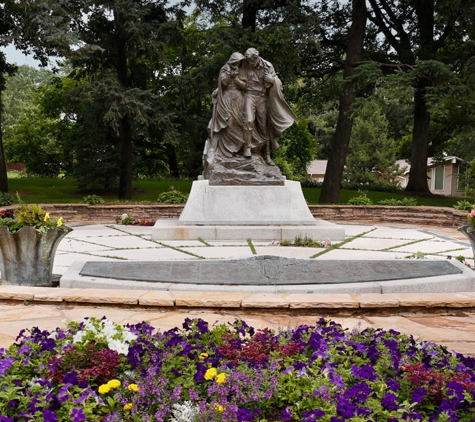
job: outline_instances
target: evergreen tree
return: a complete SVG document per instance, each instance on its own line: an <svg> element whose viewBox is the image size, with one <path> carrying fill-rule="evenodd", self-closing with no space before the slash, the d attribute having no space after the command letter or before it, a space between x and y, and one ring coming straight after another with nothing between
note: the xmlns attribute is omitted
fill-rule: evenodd
<svg viewBox="0 0 475 422"><path fill-rule="evenodd" d="M396 144L394 140L389 137L389 124L383 112L382 107L374 100L369 102L365 102L363 107L354 113L353 128L344 173L344 180L350 183L363 185L372 184L376 184L381 182L390 183L395 183L395 178L397 171L395 163L396 159Z"/></svg>

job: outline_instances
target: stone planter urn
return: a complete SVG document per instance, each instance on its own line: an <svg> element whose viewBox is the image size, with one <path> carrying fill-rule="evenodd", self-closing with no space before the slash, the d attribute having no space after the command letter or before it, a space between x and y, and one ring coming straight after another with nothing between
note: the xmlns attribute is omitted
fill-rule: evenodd
<svg viewBox="0 0 475 422"><path fill-rule="evenodd" d="M460 227L459 226L458 231L462 232L469 240L471 244L474 260L475 258L475 227L471 225L464 225Z"/></svg>
<svg viewBox="0 0 475 422"><path fill-rule="evenodd" d="M0 269L2 281L2 285L11 285L52 287L52 274L54 255L61 240L73 229L66 226L59 228L47 228L43 233L30 226L25 226L13 233L9 232L8 227L0 225Z"/></svg>

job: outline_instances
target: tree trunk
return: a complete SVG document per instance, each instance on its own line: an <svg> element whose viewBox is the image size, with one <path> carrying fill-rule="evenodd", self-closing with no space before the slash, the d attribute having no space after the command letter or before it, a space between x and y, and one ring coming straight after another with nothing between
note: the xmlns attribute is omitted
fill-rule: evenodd
<svg viewBox="0 0 475 422"><path fill-rule="evenodd" d="M348 113L355 100L356 96L354 89L350 87L340 95L339 115L336 128L332 143L319 202L322 203L339 203L339 195L346 157L351 135L352 126L352 122L348 117ZM352 18L352 22L348 37L348 41L344 71L344 79L354 74L354 63L360 61L362 56L364 36L365 36L367 11L365 0L353 0Z"/></svg>
<svg viewBox="0 0 475 422"><path fill-rule="evenodd" d="M405 189L406 192L427 194L431 193L427 181L427 166L429 135L430 115L425 98L426 89L428 83L420 79L415 87L414 100L414 115L413 140L411 158L411 165L408 183ZM414 2L416 11L418 17L421 45L420 60L430 60L434 58L436 50L434 40L434 0L420 0Z"/></svg>
<svg viewBox="0 0 475 422"><path fill-rule="evenodd" d="M3 104L1 100L1 91L0 93L0 192L8 193L8 184L7 167L4 153L3 138L2 112L3 108Z"/></svg>
<svg viewBox="0 0 475 422"><path fill-rule="evenodd" d="M133 158L132 144L130 126L126 116L121 119L119 131L120 159L119 182L119 188L118 199L132 199L132 185L133 173L132 156Z"/></svg>
<svg viewBox="0 0 475 422"><path fill-rule="evenodd" d="M251 28L251 31L254 32L256 27L257 14L260 5L255 1L247 0L243 0L243 6L242 25L244 29Z"/></svg>
<svg viewBox="0 0 475 422"><path fill-rule="evenodd" d="M177 179L180 177L179 170L178 161L177 159L175 147L171 145L167 144L165 148L165 152L167 156L168 160L169 169L170 175L172 178Z"/></svg>
<svg viewBox="0 0 475 422"><path fill-rule="evenodd" d="M416 88L414 99L414 118L413 139L411 159L411 165L408 183L405 189L406 192L423 193L431 193L427 181L427 165L430 116L424 96L425 94L425 86L421 81Z"/></svg>
<svg viewBox="0 0 475 422"><path fill-rule="evenodd" d="M132 141L132 137L130 125L127 115L123 115L120 119L119 126L119 136L120 154L119 163L120 167L119 172L119 188L118 199L132 199L133 158ZM123 91L127 90L128 86L128 76L127 58L126 43L124 41L118 43L117 52L117 69L118 79Z"/></svg>

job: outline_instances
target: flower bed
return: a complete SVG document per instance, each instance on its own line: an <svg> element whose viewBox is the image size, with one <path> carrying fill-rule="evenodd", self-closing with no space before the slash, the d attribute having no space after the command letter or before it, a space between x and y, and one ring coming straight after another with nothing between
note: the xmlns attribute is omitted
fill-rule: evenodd
<svg viewBox="0 0 475 422"><path fill-rule="evenodd" d="M313 421L475 421L475 359L449 353L445 348L431 343L418 343L412 337L395 332L371 329L350 331L331 321L320 319L315 326L302 326L277 332L267 329L256 331L242 320L210 328L205 321L186 319L181 330L176 328L163 333L155 333L154 328L146 323L121 327L107 320L90 318L80 323L70 323L65 330L57 329L50 333L36 328L22 331L14 345L0 353L0 421L167 421L174 422L197 421L278 421L288 420Z"/></svg>

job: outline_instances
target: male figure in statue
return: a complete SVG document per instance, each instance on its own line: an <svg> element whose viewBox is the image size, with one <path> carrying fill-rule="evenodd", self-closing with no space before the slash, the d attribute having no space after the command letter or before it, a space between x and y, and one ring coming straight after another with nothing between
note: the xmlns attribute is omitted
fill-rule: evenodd
<svg viewBox="0 0 475 422"><path fill-rule="evenodd" d="M251 158L253 151L260 153L267 165L274 165L270 156L270 151L278 148L278 142L284 130L292 125L297 118L284 99L282 93L282 84L271 63L261 58L258 51L254 48L249 48L245 53L245 58L240 73L240 80L245 81L243 114L244 126L244 142L243 157Z"/></svg>

